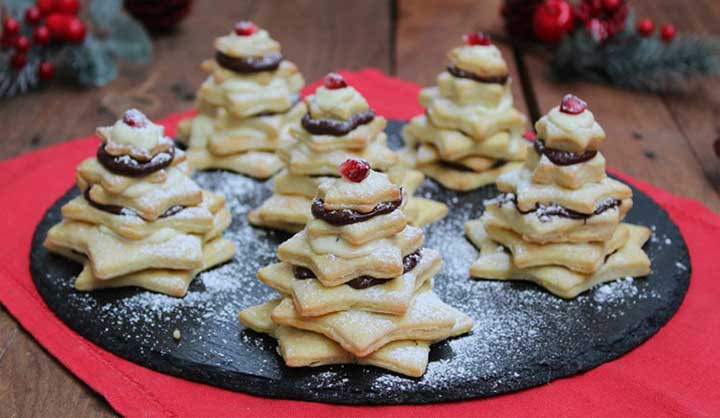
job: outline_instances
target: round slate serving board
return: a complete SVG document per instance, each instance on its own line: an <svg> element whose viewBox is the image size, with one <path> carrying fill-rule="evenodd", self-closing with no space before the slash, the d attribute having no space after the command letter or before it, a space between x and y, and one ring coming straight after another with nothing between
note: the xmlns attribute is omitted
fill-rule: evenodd
<svg viewBox="0 0 720 418"><path fill-rule="evenodd" d="M234 260L197 277L184 300L133 289L121 289L84 293L76 292L71 285L81 266L46 251L41 245L49 228L61 220L60 207L79 193L74 187L51 207L36 229L31 251L31 271L38 290L51 309L74 330L105 349L140 365L187 379L262 396L351 404L421 403L468 399L525 389L596 367L633 349L659 330L677 310L689 285L690 270L689 257L684 240L663 209L636 189L633 207L626 221L652 227L653 235L645 248L652 261L653 273L646 279L626 279L599 286L571 301L559 299L529 283L472 280L467 273L478 252L463 236L463 222L481 216L482 201L498 193L493 186L466 193L449 192L428 180L418 194L448 203L450 216L426 229L426 246L441 250L445 267L435 279L435 289L442 299L470 315L477 322L471 333L433 346L426 375L417 380L373 368L352 365L291 369L284 366L272 338L244 329L236 319L240 309L266 301L274 293L255 278L256 269L274 262L277 245L288 238L287 234L254 228L247 224L246 214L270 195L269 184L220 171L200 173L194 177L204 187L224 193L234 217L226 236L238 243L239 252ZM401 122L389 123L390 144L398 147ZM175 328L182 332L180 341L172 339Z"/></svg>

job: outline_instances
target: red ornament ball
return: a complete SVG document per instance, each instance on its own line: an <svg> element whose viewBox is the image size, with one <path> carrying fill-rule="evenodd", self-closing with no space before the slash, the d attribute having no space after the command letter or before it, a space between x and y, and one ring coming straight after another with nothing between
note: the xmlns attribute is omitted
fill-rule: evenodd
<svg viewBox="0 0 720 418"><path fill-rule="evenodd" d="M568 2L564 0L546 0L536 9L533 21L533 24L536 37L542 41L549 44L555 44L561 41L574 27L574 17L572 8Z"/></svg>
<svg viewBox="0 0 720 418"><path fill-rule="evenodd" d="M27 63L27 56L23 53L15 53L11 58L10 63L11 67L16 70L19 70L23 68Z"/></svg>
<svg viewBox="0 0 720 418"><path fill-rule="evenodd" d="M653 32L655 28L654 23L650 18L646 17L637 22L637 29L638 33L645 37L650 36Z"/></svg>
<svg viewBox="0 0 720 418"><path fill-rule="evenodd" d="M576 96L571 94L567 94L562 99L560 107L560 111L564 113L575 115L579 114L586 110L587 106L586 102Z"/></svg>
<svg viewBox="0 0 720 418"><path fill-rule="evenodd" d="M80 8L80 4L79 0L55 0L54 10L63 13L73 15L77 15Z"/></svg>
<svg viewBox="0 0 720 418"><path fill-rule="evenodd" d="M5 18L3 22L3 36L9 37L13 37L19 33L20 26L18 20L11 18Z"/></svg>
<svg viewBox="0 0 720 418"><path fill-rule="evenodd" d="M342 163L339 170L341 175L353 182L359 183L363 181L369 174L371 169L370 165L367 161L357 158L349 158Z"/></svg>
<svg viewBox="0 0 720 418"><path fill-rule="evenodd" d="M600 43L605 42L610 36L608 29L607 24L598 19L591 19L586 25L586 26L592 37L595 42Z"/></svg>
<svg viewBox="0 0 720 418"><path fill-rule="evenodd" d="M63 14L59 13L52 13L48 15L45 21L45 25L49 31L52 39L57 40L64 40L65 30L69 21L69 17Z"/></svg>
<svg viewBox="0 0 720 418"><path fill-rule="evenodd" d="M51 39L51 35L49 29L45 26L39 26L34 30L33 34L33 38L34 42L41 45L45 45L49 43Z"/></svg>
<svg viewBox="0 0 720 418"><path fill-rule="evenodd" d="M603 7L606 11L611 12L617 10L621 3L621 0L603 0Z"/></svg>
<svg viewBox="0 0 720 418"><path fill-rule="evenodd" d="M38 8L42 15L48 15L54 11L56 10L56 1L54 0L37 0L36 4Z"/></svg>
<svg viewBox="0 0 720 418"><path fill-rule="evenodd" d="M242 21L235 24L234 30L235 34L239 36L249 36L254 34L258 31L258 27L253 23L249 21Z"/></svg>
<svg viewBox="0 0 720 418"><path fill-rule="evenodd" d="M30 48L30 40L25 36L20 36L16 38L15 37L14 45L15 51L18 53L26 53Z"/></svg>
<svg viewBox="0 0 720 418"><path fill-rule="evenodd" d="M677 33L676 28L671 24L666 24L661 27L660 32L661 37L663 41L667 42L671 42L675 37Z"/></svg>
<svg viewBox="0 0 720 418"><path fill-rule="evenodd" d="M142 112L136 109L128 109L123 116L123 122L127 125L131 127L138 128L143 128L147 126L149 122L149 120L146 115Z"/></svg>
<svg viewBox="0 0 720 418"><path fill-rule="evenodd" d="M331 90L343 88L347 87L347 83L343 77L343 76L335 72L330 72L324 77L323 82L324 87Z"/></svg>
<svg viewBox="0 0 720 418"><path fill-rule="evenodd" d="M54 72L54 68L52 64L49 62L43 62L39 65L38 70L38 75L41 79L45 79L46 80L52 78Z"/></svg>
<svg viewBox="0 0 720 418"><path fill-rule="evenodd" d="M25 10L25 21L30 24L32 25L36 24L41 20L42 16L40 9L36 6L32 6Z"/></svg>
<svg viewBox="0 0 720 418"><path fill-rule="evenodd" d="M85 25L82 20L75 16L73 16L68 19L66 26L64 30L64 39L71 43L81 43L85 39L86 33L86 29Z"/></svg>
<svg viewBox="0 0 720 418"><path fill-rule="evenodd" d="M463 36L465 43L470 46L477 46L475 45L483 46L487 46L492 44L491 39L489 35L483 32L476 32L474 33L470 33Z"/></svg>

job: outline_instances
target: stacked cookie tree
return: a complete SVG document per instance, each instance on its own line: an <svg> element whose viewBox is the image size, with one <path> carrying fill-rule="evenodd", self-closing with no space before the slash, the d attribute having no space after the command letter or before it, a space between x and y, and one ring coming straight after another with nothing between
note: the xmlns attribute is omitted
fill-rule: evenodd
<svg viewBox="0 0 720 418"><path fill-rule="evenodd" d="M239 22L233 32L215 40L216 54L214 58L203 63L202 68L211 74L199 89L197 103L197 116L182 122L179 127L179 140L188 145L188 158L193 169L225 169L262 179L267 178L278 172L284 166L274 152L277 147L279 138L288 123L301 117L305 109L300 100L299 91L304 86L304 81L295 64L283 59L279 44L265 31L248 22Z"/></svg>
<svg viewBox="0 0 720 418"><path fill-rule="evenodd" d="M152 123L138 110L130 110L112 126L98 128L98 135L103 141L95 157L84 160L77 169L77 184L82 193L62 207L63 221L50 229L44 245L51 250L83 264L83 269L75 282L75 288L85 291L109 287L135 286L174 296L184 296L191 281L200 272L231 259L235 253L235 245L220 236L231 222L231 214L225 206L224 197L202 189L188 177L188 166L184 152L174 147L172 140L163 135L164 127Z"/></svg>
<svg viewBox="0 0 720 418"><path fill-rule="evenodd" d="M569 94L554 108L536 123L538 137L522 169L499 176L497 186L501 193L497 198L485 202L485 212L480 219L466 223L466 232L473 243L480 248L480 257L471 267L471 275L479 278L529 280L564 298L571 298L599 283L629 276L644 276L650 273L650 261L641 248L651 234L648 228L621 222L632 206L632 190L624 184L606 176L604 156L597 150L606 136L583 101Z"/></svg>
<svg viewBox="0 0 720 418"><path fill-rule="evenodd" d="M311 203L320 184L336 179L338 165L348 158L361 158L369 162L374 169L387 172L395 183L403 186L405 192L410 197L423 180L424 176L420 172L395 165L398 157L387 145L387 136L384 131L387 122L385 118L375 114L364 97L353 87L348 85L342 76L336 73L329 73L324 80L324 85L319 87L314 94L306 98L307 111L298 123L291 124L287 132L281 138L278 154L287 167L274 177L273 194L260 208L250 212L249 219L251 224L294 232L301 230L309 220ZM444 204L421 198L408 198L407 210L412 216L411 222L417 226L429 223L445 216L447 208Z"/></svg>
<svg viewBox="0 0 720 418"><path fill-rule="evenodd" d="M420 102L426 109L425 114L414 117L403 129L403 136L406 144L405 161L448 188L463 191L471 190L494 182L498 175L518 168L526 153L527 144L522 137L526 121L524 115L514 108L508 68L499 51L482 32L465 35L466 44L455 48L449 54L450 65L437 77L437 87L422 88L419 97Z"/></svg>
<svg viewBox="0 0 720 418"><path fill-rule="evenodd" d="M432 278L441 268L441 258L435 250L422 248L424 237L422 230L407 224L402 208L404 200L400 187L392 183L386 174L371 170L369 164L361 160L349 159L341 167L342 177L321 184L312 205L313 218L305 228L279 247L278 256L281 262L261 269L257 274L260 280L281 293L281 297L258 306L247 308L240 313L241 323L254 330L270 334L278 339L279 351L288 366L295 367L345 363L369 364L411 376L420 376L425 372L430 344L468 331L473 326L470 318L441 301L432 289Z"/></svg>

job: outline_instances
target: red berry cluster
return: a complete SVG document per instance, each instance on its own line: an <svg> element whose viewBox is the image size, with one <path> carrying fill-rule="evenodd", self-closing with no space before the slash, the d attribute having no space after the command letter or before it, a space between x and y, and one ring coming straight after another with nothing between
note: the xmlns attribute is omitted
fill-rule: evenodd
<svg viewBox="0 0 720 418"><path fill-rule="evenodd" d="M644 37L648 37L652 35L655 28L655 24L650 18L646 17L638 21L637 26L637 31L640 35ZM673 24L664 24L660 30L660 36L663 41L668 43L672 41L676 36L677 32Z"/></svg>
<svg viewBox="0 0 720 418"><path fill-rule="evenodd" d="M371 168L370 164L366 161L358 158L347 158L340 166L339 170L340 174L349 180L358 183L363 181L370 173Z"/></svg>
<svg viewBox="0 0 720 418"><path fill-rule="evenodd" d="M2 37L0 43L3 49L13 49L13 54L10 60L11 67L16 70L22 69L27 63L27 53L33 45L44 46L52 42L59 43L80 43L85 39L87 30L85 24L77 15L80 9L80 0L37 0L36 4L26 9L24 13L24 22L33 28L31 38L21 33L21 24L17 19L5 18L2 23ZM40 78L47 79L53 76L53 65L49 62L42 62L38 68L38 74Z"/></svg>

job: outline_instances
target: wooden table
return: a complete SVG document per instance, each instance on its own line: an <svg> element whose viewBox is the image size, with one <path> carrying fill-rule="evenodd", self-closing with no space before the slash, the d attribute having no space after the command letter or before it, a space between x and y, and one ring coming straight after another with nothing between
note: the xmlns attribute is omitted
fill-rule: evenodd
<svg viewBox="0 0 720 418"><path fill-rule="evenodd" d="M160 104L147 112L155 118L192 107L193 93L204 78L197 65L211 54L213 38L228 31L235 20L250 19L267 28L282 45L287 57L297 63L308 81L317 79L332 69L355 69L372 66L424 85L432 84L445 64L445 51L459 43L461 33L481 30L502 35L498 11L500 0L400 1L370 0L351 2L326 0L278 1L198 1L192 15L176 33L155 37L153 65L143 68L123 67L119 78L101 89L82 90L58 85L0 103L0 125L5 133L0 146L0 160L74 137L92 135L96 126L112 123L120 109L134 103L130 97L151 95ZM712 142L720 136L720 80L702 80L691 95L671 97L628 92L604 86L579 83L558 85L545 80L543 57L514 51L508 44L497 41L513 72L513 91L518 108L543 113L556 104L565 92L573 92L587 100L609 137L602 149L611 166L677 194L697 199L720 213L720 161L713 152ZM0 306L0 417L105 416L115 415L106 402L68 372L26 333L8 313ZM634 0L638 16L650 15L657 22L673 22L679 30L720 35L720 3L716 0L692 0L680 3L674 0Z"/></svg>

